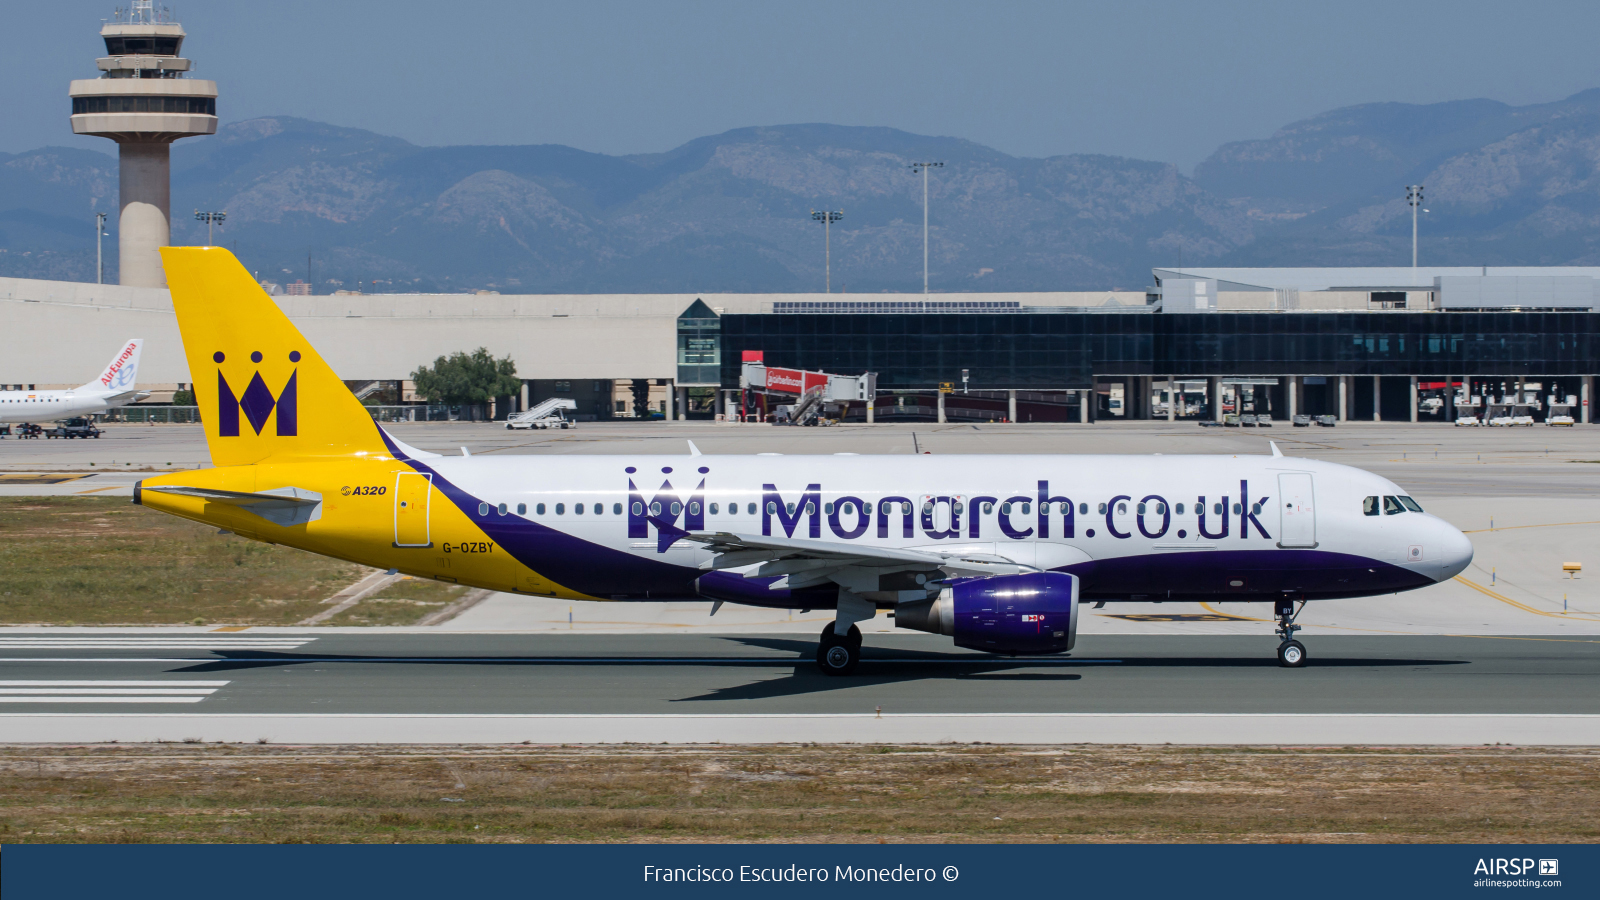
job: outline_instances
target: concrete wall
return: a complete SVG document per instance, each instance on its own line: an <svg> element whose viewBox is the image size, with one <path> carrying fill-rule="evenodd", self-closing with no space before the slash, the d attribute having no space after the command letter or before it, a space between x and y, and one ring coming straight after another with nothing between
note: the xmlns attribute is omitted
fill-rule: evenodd
<svg viewBox="0 0 1600 900"><path fill-rule="evenodd" d="M496 356L511 355L524 379L676 378L676 319L698 296L719 313L770 313L776 301L921 301L918 294L597 294L593 295L375 294L363 295L277 296L273 298L344 379L401 380L441 355L484 347ZM145 337L139 382L144 387L191 382L167 289L0 277L0 383L78 385L95 376L123 339ZM926 299L937 301L1019 302L1025 306L1100 306L1110 298L1125 306L1144 306L1143 292L938 293Z"/></svg>

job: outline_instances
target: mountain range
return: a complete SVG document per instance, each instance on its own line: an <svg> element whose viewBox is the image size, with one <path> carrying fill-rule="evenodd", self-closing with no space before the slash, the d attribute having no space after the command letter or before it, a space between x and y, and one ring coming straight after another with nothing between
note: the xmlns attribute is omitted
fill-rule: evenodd
<svg viewBox="0 0 1600 900"><path fill-rule="evenodd" d="M229 123L216 136L180 141L173 149L173 241L202 244L205 229L184 210L224 210L229 215L217 237L267 281L312 280L320 294L339 288L373 291L636 292L815 291L824 284L824 236L812 210L843 210L831 233L832 285L849 293L918 291L922 272L922 179L909 164L942 161L929 175L931 286L937 291L1140 290L1154 265L1404 265L1411 259L1407 184L1426 185L1421 246L1426 265L1595 264L1600 261L1600 92L1597 88L1554 103L1516 107L1484 99L1421 105L1381 103L1342 108L1286 126L1268 138L1225 144L1187 176L1170 164L1099 155L1018 158L963 139L914 135L894 129L813 124L746 128L698 139L665 153L613 157L557 145L424 147L373 133L282 116ZM0 158L0 275L87 281L94 278L93 213L116 210L116 160L94 151L50 147ZM107 280L115 279L115 236L107 239Z"/></svg>

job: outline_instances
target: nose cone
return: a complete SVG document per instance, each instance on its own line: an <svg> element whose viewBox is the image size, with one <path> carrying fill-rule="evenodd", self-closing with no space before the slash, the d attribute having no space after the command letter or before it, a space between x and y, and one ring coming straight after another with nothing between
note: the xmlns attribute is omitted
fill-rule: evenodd
<svg viewBox="0 0 1600 900"><path fill-rule="evenodd" d="M1440 547L1439 569L1430 574L1437 581L1443 581L1454 577L1469 567L1474 555L1474 549L1469 539L1459 530L1442 520L1437 520L1439 535L1436 539Z"/></svg>

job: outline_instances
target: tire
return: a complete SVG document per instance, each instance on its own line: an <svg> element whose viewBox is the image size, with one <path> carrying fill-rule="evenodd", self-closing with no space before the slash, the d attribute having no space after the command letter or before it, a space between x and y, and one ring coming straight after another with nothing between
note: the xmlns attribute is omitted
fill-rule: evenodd
<svg viewBox="0 0 1600 900"><path fill-rule="evenodd" d="M1281 667L1292 668L1304 667L1307 659L1307 654L1304 646L1299 641L1291 640L1280 645L1277 652L1279 662Z"/></svg>
<svg viewBox="0 0 1600 900"><path fill-rule="evenodd" d="M830 622L819 637L816 658L819 669L827 676L845 676L853 673L861 658L862 637L858 628L852 625L848 634L843 636L836 635Z"/></svg>
<svg viewBox="0 0 1600 900"><path fill-rule="evenodd" d="M823 674L831 676L844 676L852 674L860 660L861 654L860 644L844 640L837 640L826 642L818 642L817 663Z"/></svg>

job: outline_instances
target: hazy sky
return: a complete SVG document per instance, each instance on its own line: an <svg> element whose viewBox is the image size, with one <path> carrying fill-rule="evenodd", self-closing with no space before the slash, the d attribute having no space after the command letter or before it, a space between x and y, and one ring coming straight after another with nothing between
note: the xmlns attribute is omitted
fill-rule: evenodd
<svg viewBox="0 0 1600 900"><path fill-rule="evenodd" d="M923 134L958 136L1024 157L1089 152L1171 161L1188 169L1226 141L1266 136L1288 122L1340 106L1377 101L1426 102L1481 97L1522 104L1554 100L1600 84L1600 3L1455 0L1308 2L999 2L808 0L804 3L589 0L574 2L299 0L192 0L175 6L198 76L218 80L223 122L279 113L372 130L427 145L559 143L606 153L660 152L697 137L743 126L811 122L889 126ZM96 74L99 23L117 6L113 0L53 0L7 6L7 51L0 55L0 152L63 145L111 150L110 141L70 135L67 82Z"/></svg>

